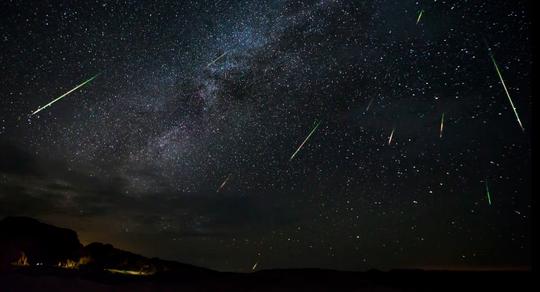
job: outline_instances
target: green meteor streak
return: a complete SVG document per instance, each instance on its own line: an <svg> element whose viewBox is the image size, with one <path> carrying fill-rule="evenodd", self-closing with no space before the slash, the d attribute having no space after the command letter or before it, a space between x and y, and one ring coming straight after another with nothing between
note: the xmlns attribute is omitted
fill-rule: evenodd
<svg viewBox="0 0 540 292"><path fill-rule="evenodd" d="M226 179L225 179L217 190L216 192L219 192L225 185L232 175L233 174L229 174Z"/></svg>
<svg viewBox="0 0 540 292"><path fill-rule="evenodd" d="M90 82L98 76L100 74L96 74L96 75L87 80L80 84L75 87L74 88L55 99L50 102L47 104L39 108L35 111L31 113L31 116L36 114L43 110L44 109L50 106L57 101L68 95L79 88Z"/></svg>
<svg viewBox="0 0 540 292"><path fill-rule="evenodd" d="M320 124L320 120L314 127L309 134L292 155L289 161L293 161L292 160L295 156L300 150L307 141L315 131L318 127Z"/></svg>
<svg viewBox="0 0 540 292"><path fill-rule="evenodd" d="M423 14L424 10L422 9L419 13L416 24L418 24Z"/></svg>
<svg viewBox="0 0 540 292"><path fill-rule="evenodd" d="M490 52L490 56L491 58L497 73L500 79L502 85L505 91L507 97L513 110L520 127L521 127L522 131L524 131L524 128L522 124L516 109L510 95L498 66L492 54Z"/></svg>
<svg viewBox="0 0 540 292"><path fill-rule="evenodd" d="M388 145L389 145L391 144L395 129L396 128L393 128L389 137L388 141Z"/></svg>
<svg viewBox="0 0 540 292"><path fill-rule="evenodd" d="M224 52L224 53L212 61L208 64L207 65L206 67L208 67L215 63L216 62L227 54L227 52Z"/></svg>
<svg viewBox="0 0 540 292"><path fill-rule="evenodd" d="M444 127L444 113L442 113L440 125L440 138L442 138L442 135Z"/></svg>
<svg viewBox="0 0 540 292"><path fill-rule="evenodd" d="M489 189L487 179L485 182L486 189L486 193L489 205L491 205L491 199Z"/></svg>
<svg viewBox="0 0 540 292"><path fill-rule="evenodd" d="M370 108L372 104L374 99L372 98L368 104L364 112L367 112Z"/></svg>

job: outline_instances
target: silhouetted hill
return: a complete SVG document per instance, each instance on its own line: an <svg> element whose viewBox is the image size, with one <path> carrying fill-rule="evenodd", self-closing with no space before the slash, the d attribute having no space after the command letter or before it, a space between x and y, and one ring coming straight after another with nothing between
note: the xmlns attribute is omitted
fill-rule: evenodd
<svg viewBox="0 0 540 292"><path fill-rule="evenodd" d="M83 256L89 257L92 261L87 265L90 267L107 270L113 269L127 271L136 271L142 274L173 274L185 276L195 276L199 274L204 274L213 272L211 270L177 262L171 261L167 261L156 258L149 258L126 251L115 248L112 245L95 242L88 245L83 248Z"/></svg>
<svg viewBox="0 0 540 292"><path fill-rule="evenodd" d="M83 247L78 240L76 232L42 223L34 219L23 217L8 217L0 221L0 291L189 291L369 291L520 291L529 291L533 276L527 272L462 272L405 270L354 272L319 269L285 269L263 270L252 273L235 273L219 272L176 262L146 257L118 249L109 244L93 243Z"/></svg>
<svg viewBox="0 0 540 292"><path fill-rule="evenodd" d="M7 217L0 221L0 256L1 266L4 270L14 266L32 266L74 268L89 271L109 271L119 273L145 275L159 274L163 276L169 274L193 277L213 272L211 270L171 261L167 261L156 258L149 258L113 247L112 245L95 242L85 246L80 243L76 231L64 228L60 228L40 222L34 219L25 217Z"/></svg>
<svg viewBox="0 0 540 292"><path fill-rule="evenodd" d="M69 229L57 227L43 223L31 218L23 217L7 217L0 221L0 269L4 269L23 255L29 259L35 264L49 265L55 265L68 259L79 258L83 246L80 243L76 232Z"/></svg>

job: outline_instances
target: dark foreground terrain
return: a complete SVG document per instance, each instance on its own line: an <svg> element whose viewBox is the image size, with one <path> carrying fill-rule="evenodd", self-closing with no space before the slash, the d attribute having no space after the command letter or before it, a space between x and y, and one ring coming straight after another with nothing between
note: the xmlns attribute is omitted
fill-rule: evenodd
<svg viewBox="0 0 540 292"><path fill-rule="evenodd" d="M152 259L117 249L108 244L92 243L86 246L81 245L74 231L45 224L30 218L18 217L9 217L0 221L0 291L532 291L532 273L524 271L470 272L408 270L355 272L309 269L279 270L263 270L252 273L225 273L156 258Z"/></svg>
<svg viewBox="0 0 540 292"><path fill-rule="evenodd" d="M181 277L177 278L161 277L157 275L144 277L117 275L105 273L94 274L75 271L61 271L28 269L23 270L0 273L1 291L532 291L530 274L526 272L432 272L418 271L384 272L342 272L323 270L274 270L264 271L248 274L218 273L205 277L188 279Z"/></svg>

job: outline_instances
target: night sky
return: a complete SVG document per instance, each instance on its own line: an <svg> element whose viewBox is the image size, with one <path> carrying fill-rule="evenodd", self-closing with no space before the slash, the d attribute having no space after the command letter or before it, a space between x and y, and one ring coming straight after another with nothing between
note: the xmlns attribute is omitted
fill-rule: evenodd
<svg viewBox="0 0 540 292"><path fill-rule="evenodd" d="M332 0L304 1L281 0L221 1L3 1L0 8L0 216L22 215L76 230L84 245L97 240L134 252L225 271L250 271L256 262L259 269L313 267L350 270L411 268L494 269L530 266L531 244L531 12L526 1L484 1ZM520 127L490 55L494 56L524 129ZM31 113L97 74L95 78L37 114ZM314 132L291 159L313 128Z"/></svg>

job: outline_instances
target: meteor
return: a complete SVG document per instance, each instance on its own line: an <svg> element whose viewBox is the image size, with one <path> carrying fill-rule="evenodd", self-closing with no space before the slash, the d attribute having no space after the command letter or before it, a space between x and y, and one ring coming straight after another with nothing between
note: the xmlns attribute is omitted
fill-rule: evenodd
<svg viewBox="0 0 540 292"><path fill-rule="evenodd" d="M442 113L442 115L440 125L440 138L442 138L442 136L444 125L444 113Z"/></svg>
<svg viewBox="0 0 540 292"><path fill-rule="evenodd" d="M314 127L309 134L292 155L289 161L293 161L292 160L301 149L303 146L315 131L318 127L320 124L320 120Z"/></svg>
<svg viewBox="0 0 540 292"><path fill-rule="evenodd" d="M423 14L424 10L422 9L419 13L416 24L418 24Z"/></svg>
<svg viewBox="0 0 540 292"><path fill-rule="evenodd" d="M227 52L224 52L224 53L212 61L213 62L208 63L206 67L208 67L215 63L216 62L227 54Z"/></svg>
<svg viewBox="0 0 540 292"><path fill-rule="evenodd" d="M392 141L393 136L395 129L396 128L393 128L388 140L388 145L390 145Z"/></svg>
<svg viewBox="0 0 540 292"><path fill-rule="evenodd" d="M372 98L368 104L365 110L365 112L367 112L371 106L374 99Z"/></svg>
<svg viewBox="0 0 540 292"><path fill-rule="evenodd" d="M253 272L256 268L258 264L258 262L257 262L253 265L252 270Z"/></svg>
<svg viewBox="0 0 540 292"><path fill-rule="evenodd" d="M498 66L494 58L493 54L490 53L490 56L497 73L500 79L501 83L503 87L507 97L513 110L520 127L521 127L522 131L524 131L524 128L522 124L516 109L510 95Z"/></svg>
<svg viewBox="0 0 540 292"><path fill-rule="evenodd" d="M39 108L35 111L31 113L31 117L32 116L38 113L44 109L50 106L57 101L68 95L79 88L90 82L98 76L100 74L96 74L96 75L87 80L80 84L75 87L57 98L53 100L47 104Z"/></svg>
<svg viewBox="0 0 540 292"><path fill-rule="evenodd" d="M232 175L233 174L229 174L225 180L224 180L220 186L216 191L217 192L219 192L225 185Z"/></svg>
<svg viewBox="0 0 540 292"><path fill-rule="evenodd" d="M485 185L486 189L486 193L489 205L491 205L491 198L488 185L487 179L486 178Z"/></svg>

